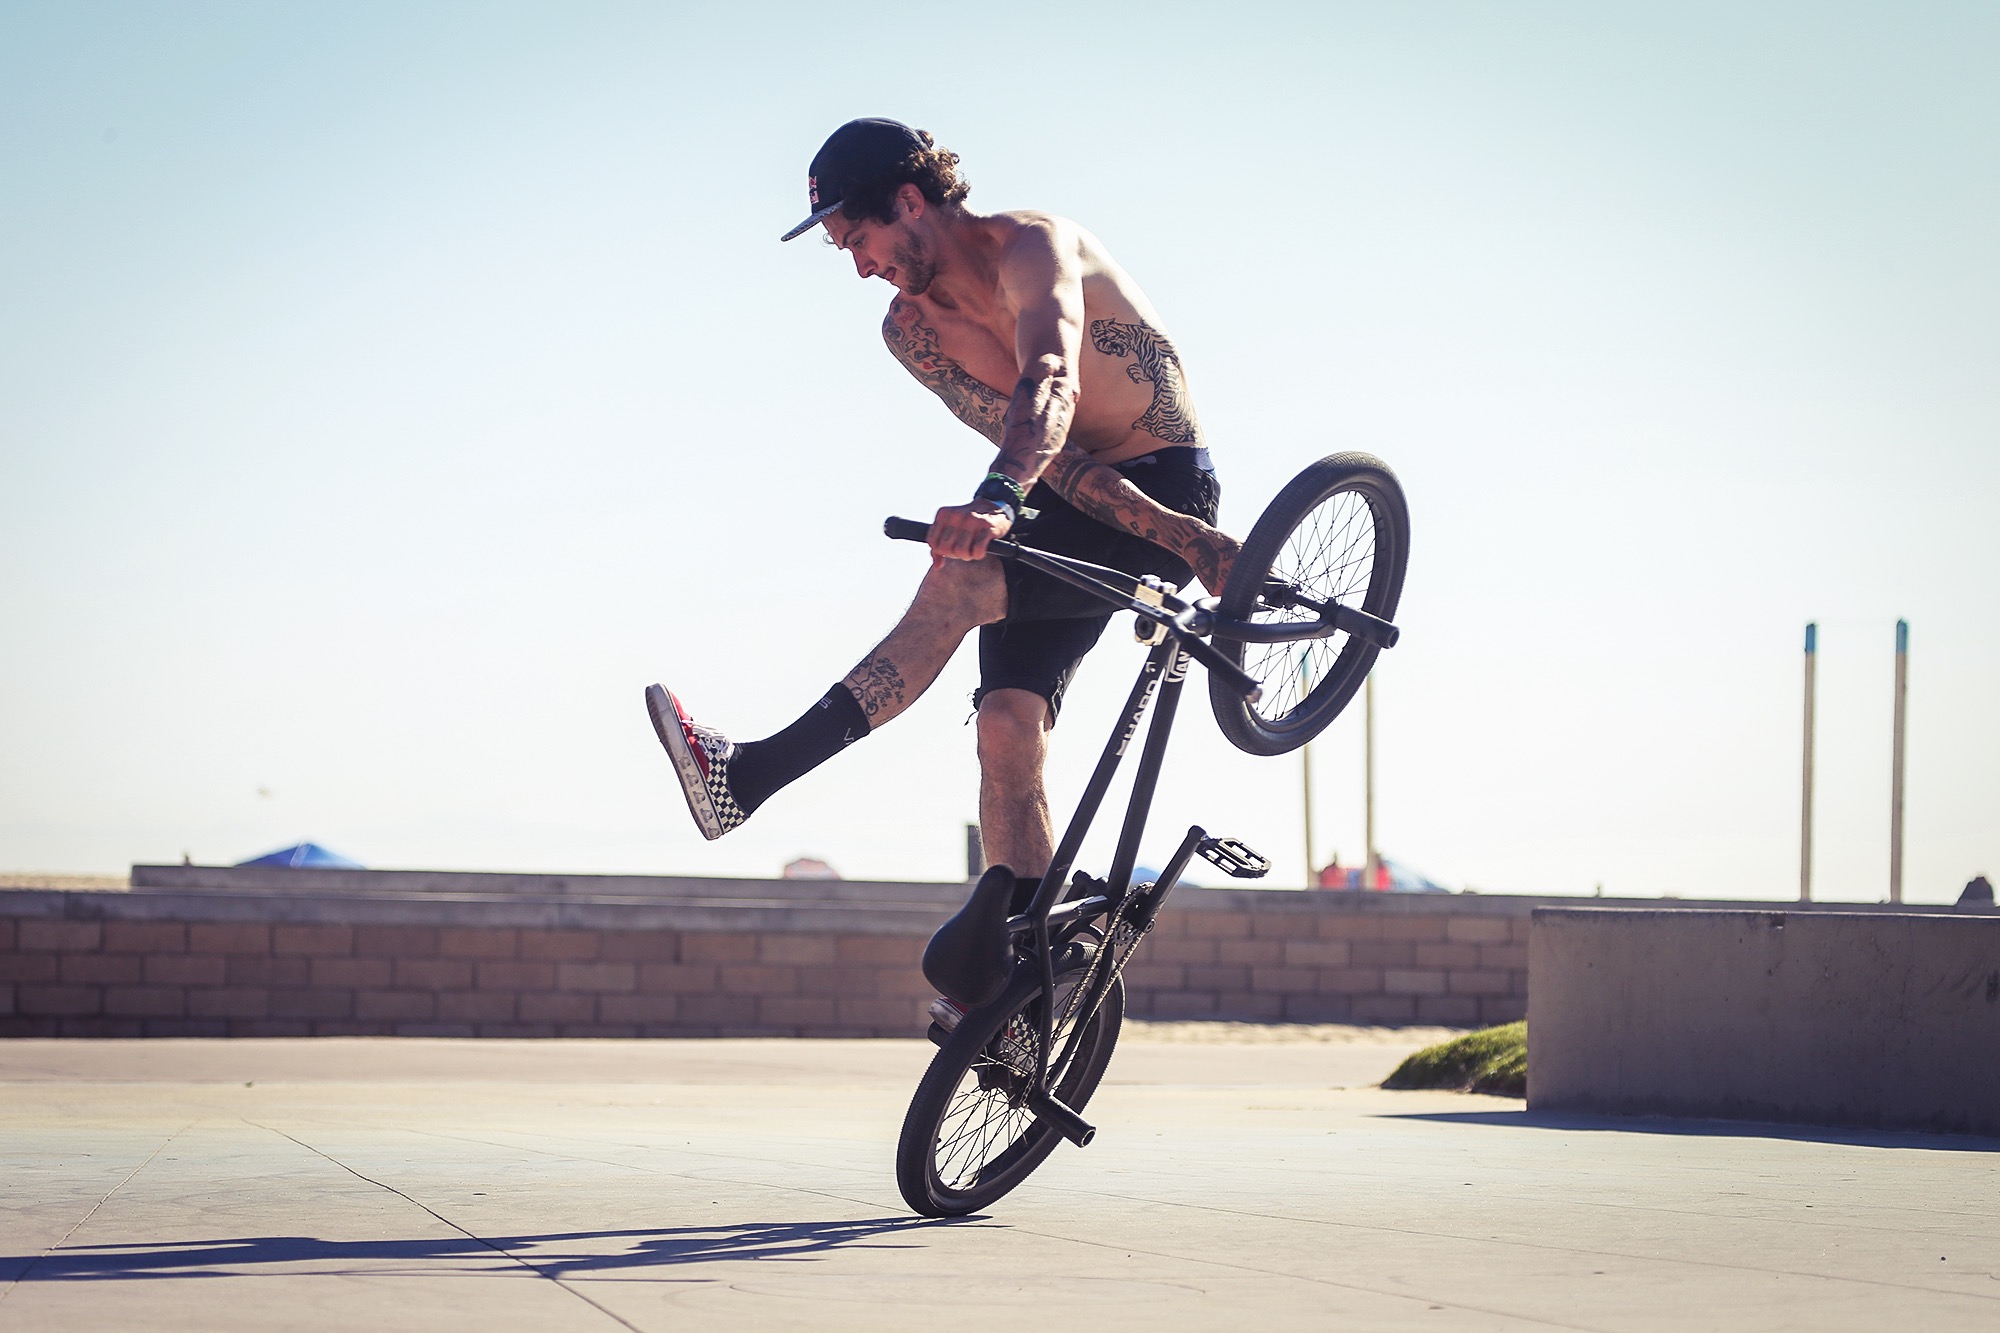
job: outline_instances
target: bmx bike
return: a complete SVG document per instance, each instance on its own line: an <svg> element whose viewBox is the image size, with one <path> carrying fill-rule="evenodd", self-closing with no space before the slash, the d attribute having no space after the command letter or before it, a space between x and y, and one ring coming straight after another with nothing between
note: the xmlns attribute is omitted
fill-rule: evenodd
<svg viewBox="0 0 2000 1333"><path fill-rule="evenodd" d="M1207 667L1211 705L1222 732L1240 749L1263 756L1295 751L1331 724L1399 632L1393 622L1408 559L1408 516L1400 486L1386 465L1364 453L1341 453L1313 462L1283 489L1256 522L1218 598L1184 601L1170 585L999 539L988 552L1094 593L1112 607L1135 613L1137 637L1151 650L1033 900L1016 911L1014 874L998 865L985 872L962 909L934 934L923 959L926 977L964 1013L949 1031L933 1023L929 1036L939 1046L911 1101L900 1135L895 1166L902 1197L921 1216L960 1216L985 1208L1024 1181L1064 1139L1085 1147L1097 1132L1081 1114L1106 1070L1125 1014L1121 973L1194 856L1237 878L1261 878L1270 862L1240 842L1191 827L1154 881L1132 884L1138 851L1190 662ZM1111 865L1102 879L1074 869L1077 854L1148 707L1156 704ZM891 538L925 541L929 525L891 517L883 527Z"/></svg>

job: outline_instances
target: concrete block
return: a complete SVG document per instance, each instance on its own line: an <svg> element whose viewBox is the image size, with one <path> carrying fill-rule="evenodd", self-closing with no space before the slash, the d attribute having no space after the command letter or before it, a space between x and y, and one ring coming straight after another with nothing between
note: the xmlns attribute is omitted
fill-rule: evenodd
<svg viewBox="0 0 2000 1333"><path fill-rule="evenodd" d="M1282 945L1284 963L1291 966L1328 967L1346 967L1352 960L1352 942L1341 940L1325 940L1314 938L1286 940Z"/></svg>
<svg viewBox="0 0 2000 1333"><path fill-rule="evenodd" d="M638 990L651 994L707 994L718 990L718 969L712 964L641 963L638 969Z"/></svg>
<svg viewBox="0 0 2000 1333"><path fill-rule="evenodd" d="M756 996L740 995L702 994L678 996L678 1020L694 1026L707 1026L719 1029L723 1027L752 1024L757 1020L759 1000Z"/></svg>
<svg viewBox="0 0 2000 1333"><path fill-rule="evenodd" d="M296 990L276 990L269 992L268 1012L272 1018L302 1020L330 1020L350 1018L353 1012L354 992L341 990L300 989Z"/></svg>
<svg viewBox="0 0 2000 1333"><path fill-rule="evenodd" d="M1228 965L1279 965L1287 962L1287 950L1293 941L1278 938L1242 939L1211 939L1168 942L1205 953L1205 957L1176 958L1172 960L1196 963L1216 963ZM1149 941L1146 947L1150 953L1156 947Z"/></svg>
<svg viewBox="0 0 2000 1333"><path fill-rule="evenodd" d="M1151 993L1147 1012L1141 1016L1164 1020L1215 1017L1218 1007L1218 997L1211 993L1171 991Z"/></svg>
<svg viewBox="0 0 2000 1333"><path fill-rule="evenodd" d="M658 929L605 932L601 940L599 957L607 961L656 962L673 962L679 958L680 937L677 931Z"/></svg>
<svg viewBox="0 0 2000 1333"><path fill-rule="evenodd" d="M1284 1019L1291 997L1279 994L1244 991L1222 991L1216 995L1215 1016L1220 1019L1250 1022L1270 1022Z"/></svg>
<svg viewBox="0 0 2000 1333"><path fill-rule="evenodd" d="M58 956L58 980L65 984L87 985L94 984L136 984L143 975L143 961L138 955L93 953L65 953Z"/></svg>
<svg viewBox="0 0 2000 1333"><path fill-rule="evenodd" d="M575 962L595 960L599 955L602 932L594 930L558 930L524 929L519 932L518 956L525 960L543 960L561 962Z"/></svg>
<svg viewBox="0 0 2000 1333"><path fill-rule="evenodd" d="M1316 933L1316 917L1312 914L1294 911L1278 911L1256 912L1245 913L1250 922L1250 937L1282 941L1300 938L1313 938Z"/></svg>
<svg viewBox="0 0 2000 1333"><path fill-rule="evenodd" d="M760 935L738 932L688 932L682 939L680 957L686 963L751 963L757 959Z"/></svg>
<svg viewBox="0 0 2000 1333"><path fill-rule="evenodd" d="M838 963L829 965L800 965L795 968L797 991L800 995L827 997L846 995L878 995L878 977L885 973L893 977L900 977L911 969L881 968Z"/></svg>
<svg viewBox="0 0 2000 1333"><path fill-rule="evenodd" d="M735 964L718 967L718 988L723 994L767 996L797 994L799 986L797 969L791 967L771 966L759 964Z"/></svg>
<svg viewBox="0 0 2000 1333"><path fill-rule="evenodd" d="M108 921L103 923L103 947L107 952L124 953L162 954L183 952L187 949L188 928L180 922L126 921Z"/></svg>
<svg viewBox="0 0 2000 1333"><path fill-rule="evenodd" d="M312 955L331 956L350 955L353 950L353 928L347 925L327 924L279 925L272 928L272 953L279 955Z"/></svg>
<svg viewBox="0 0 2000 1333"><path fill-rule="evenodd" d="M1380 921L1378 938L1384 941L1419 943L1441 942L1448 938L1448 931L1454 920L1443 916L1426 913L1422 915L1387 915Z"/></svg>
<svg viewBox="0 0 2000 1333"><path fill-rule="evenodd" d="M354 952L363 955L393 959L433 958L439 951L439 931L436 927L412 925L356 925L354 940Z"/></svg>
<svg viewBox="0 0 2000 1333"><path fill-rule="evenodd" d="M1476 1026L1479 1021L1479 1001L1475 997L1451 995L1422 995L1417 998L1417 1015L1418 1022L1451 1026Z"/></svg>
<svg viewBox="0 0 2000 1333"><path fill-rule="evenodd" d="M107 1016L124 1018L175 1017L183 1014L186 1007L185 990L176 986L106 986L103 999L103 1011Z"/></svg>
<svg viewBox="0 0 2000 1333"><path fill-rule="evenodd" d="M1252 934L1249 914L1234 912L1194 912L1186 914L1186 937L1192 939L1248 939Z"/></svg>
<svg viewBox="0 0 2000 1333"><path fill-rule="evenodd" d="M268 992L262 988L231 986L217 989L195 988L186 991L186 1011L190 1017L224 1019L262 1019L269 1015Z"/></svg>
<svg viewBox="0 0 2000 1333"><path fill-rule="evenodd" d="M437 995L435 1001L435 1018L440 1021L479 1024L511 1022L515 1018L520 997L510 991L481 991L445 992Z"/></svg>
<svg viewBox="0 0 2000 1333"><path fill-rule="evenodd" d="M758 943L758 961L768 964L799 965L818 965L831 964L837 961L837 942L833 937L819 935L773 934L761 938Z"/></svg>
<svg viewBox="0 0 2000 1333"><path fill-rule="evenodd" d="M607 995L598 996L598 1017L606 1022L652 1024L672 1024L677 1016L677 999L674 995L655 994Z"/></svg>
<svg viewBox="0 0 2000 1333"><path fill-rule="evenodd" d="M564 962L557 965L556 989L563 992L613 993L630 993L637 988L638 965L628 962Z"/></svg>
<svg viewBox="0 0 2000 1333"><path fill-rule="evenodd" d="M143 961L143 978L148 984L187 986L215 986L225 984L227 970L226 961L222 955L205 954L162 953L145 957Z"/></svg>
<svg viewBox="0 0 2000 1333"><path fill-rule="evenodd" d="M1351 961L1354 966L1373 968L1410 968L1416 966L1415 944L1411 942L1357 941L1352 946Z"/></svg>
<svg viewBox="0 0 2000 1333"><path fill-rule="evenodd" d="M479 990L519 992L553 990L556 984L556 964L544 961L517 961L497 959L477 961L474 966L475 984Z"/></svg>
<svg viewBox="0 0 2000 1333"><path fill-rule="evenodd" d="M48 951L94 951L102 946L102 928L98 922L31 919L20 921L18 947L25 952Z"/></svg>
<svg viewBox="0 0 2000 1333"><path fill-rule="evenodd" d="M928 1024L923 1005L914 1000L898 999L842 998L834 1001L833 1015L822 1014L822 1022L829 1017L838 1022L872 1027L878 1030L896 1032L906 1036L922 1034Z"/></svg>
<svg viewBox="0 0 2000 1333"><path fill-rule="evenodd" d="M1418 944L1415 955L1416 965L1421 968L1435 968L1452 969L1475 968L1480 965L1481 946L1461 943Z"/></svg>
<svg viewBox="0 0 2000 1333"><path fill-rule="evenodd" d="M310 964L307 984L319 988L343 988L368 989L389 987L393 978L393 966L390 960L379 958L335 957L313 957Z"/></svg>
<svg viewBox="0 0 2000 1333"><path fill-rule="evenodd" d="M53 983L58 977L58 956L52 952L22 953L0 954L0 982L13 983Z"/></svg>
<svg viewBox="0 0 2000 1333"><path fill-rule="evenodd" d="M191 922L188 927L188 947L190 951L234 955L258 955L270 953L271 929L268 924L248 922Z"/></svg>
<svg viewBox="0 0 2000 1333"><path fill-rule="evenodd" d="M1364 1023L1395 1024L1414 1021L1416 1015L1415 996L1354 996L1351 1012L1354 1021Z"/></svg>
<svg viewBox="0 0 2000 1333"><path fill-rule="evenodd" d="M18 1010L25 1015L58 1018L95 1015L102 1011L102 988L85 985L43 985L21 984L16 987L16 1002Z"/></svg>
<svg viewBox="0 0 2000 1333"><path fill-rule="evenodd" d="M1503 944L1512 940L1512 924L1505 917L1462 916L1450 919L1447 924L1446 938L1454 942L1481 944Z"/></svg>
<svg viewBox="0 0 2000 1333"><path fill-rule="evenodd" d="M1352 999L1346 995L1326 994L1310 995L1290 995L1284 997L1284 1016L1288 1021L1304 1023L1333 1023L1350 1021L1352 1014Z"/></svg>
<svg viewBox="0 0 2000 1333"><path fill-rule="evenodd" d="M399 988L435 991L458 991L471 989L474 984L475 969L472 960L417 956L396 958L393 965L393 984Z"/></svg>
<svg viewBox="0 0 2000 1333"><path fill-rule="evenodd" d="M1384 972L1383 991L1388 995L1438 996L1447 993L1447 975L1443 970L1429 969L1389 969Z"/></svg>
<svg viewBox="0 0 2000 1333"><path fill-rule="evenodd" d="M1504 971L1468 969L1455 972L1451 975L1450 991L1454 994L1470 996L1505 995L1514 993L1513 974Z"/></svg>
<svg viewBox="0 0 2000 1333"><path fill-rule="evenodd" d="M1319 994L1352 996L1383 993L1385 973L1381 969L1360 968L1330 968L1318 970L1315 989Z"/></svg>
<svg viewBox="0 0 2000 1333"><path fill-rule="evenodd" d="M1263 966L1251 968L1251 988L1255 991L1289 993L1313 993L1318 988L1319 970L1302 967Z"/></svg>
<svg viewBox="0 0 2000 1333"><path fill-rule="evenodd" d="M433 1019L436 1015L436 996L430 991L381 989L360 991L355 995L354 1013L356 1020L405 1020L420 1021Z"/></svg>
<svg viewBox="0 0 2000 1333"><path fill-rule="evenodd" d="M1575 908L1538 910L1531 945L1529 1099L1530 1109L1751 1119L2000 1135L2000 917L1868 913Z"/></svg>
<svg viewBox="0 0 2000 1333"><path fill-rule="evenodd" d="M233 986L302 986L308 983L310 960L302 956L280 957L246 954L224 954L226 983Z"/></svg>
<svg viewBox="0 0 2000 1333"><path fill-rule="evenodd" d="M513 929L485 927L446 927L440 929L437 951L440 956L469 958L477 960L508 960L518 956L519 932Z"/></svg>
<svg viewBox="0 0 2000 1333"><path fill-rule="evenodd" d="M553 992L522 995L518 1000L518 1017L524 1022L579 1023L594 1021L597 1015L597 995L590 993Z"/></svg>
<svg viewBox="0 0 2000 1333"><path fill-rule="evenodd" d="M1276 942L1260 941L1220 941L1213 939L1161 938L1156 927L1147 937L1142 949L1145 957L1152 961L1163 963L1211 963L1219 961L1219 948L1252 949L1263 951L1257 958L1234 957L1227 960L1234 962L1266 961L1277 962L1281 956L1281 947Z"/></svg>
<svg viewBox="0 0 2000 1333"><path fill-rule="evenodd" d="M1253 970L1250 966L1215 966L1186 966L1184 985L1192 990L1221 992L1228 991L1251 991ZM1273 966L1266 966L1254 970L1270 976L1291 970ZM1310 972L1304 972L1304 989L1310 989L1312 983ZM1300 989L1297 985L1284 989ZM1162 990L1167 987L1156 983Z"/></svg>
<svg viewBox="0 0 2000 1333"><path fill-rule="evenodd" d="M918 965L928 937L870 936L840 936L836 941L835 957L837 962Z"/></svg>

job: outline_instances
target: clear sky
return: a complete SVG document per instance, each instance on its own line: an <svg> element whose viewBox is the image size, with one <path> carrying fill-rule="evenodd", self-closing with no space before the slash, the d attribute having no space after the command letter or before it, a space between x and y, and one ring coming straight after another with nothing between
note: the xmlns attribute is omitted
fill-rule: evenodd
<svg viewBox="0 0 2000 1333"><path fill-rule="evenodd" d="M879 538L879 519L960 500L991 454L885 355L876 330L889 293L818 244L775 240L804 210L805 162L834 124L871 113L921 124L963 155L976 208L1048 208L1088 225L1145 287L1181 349L1225 483L1224 526L1240 533L1299 466L1340 448L1375 451L1402 475L1414 518L1402 642L1378 672L1379 845L1455 888L1786 898L1796 893L1802 626L1821 624L1819 893L1833 899L1886 895L1893 622L1912 622L1906 897L1935 903L2000 860L2000 7L1985 3L902 6L0 3L0 868L114 872L137 860L233 861L306 836L374 865L764 875L807 853L854 877L957 878L975 793L967 651L923 705L710 846L695 835L643 713L642 686L664 679L704 718L748 738L786 723L886 631L925 565L920 550ZM1298 762L1232 752L1192 691L1160 801L1155 860L1190 819L1244 838L1303 880ZM1057 802L1076 792L1139 657L1116 628L1086 667L1055 738ZM1320 847L1361 852L1359 710L1318 742Z"/></svg>

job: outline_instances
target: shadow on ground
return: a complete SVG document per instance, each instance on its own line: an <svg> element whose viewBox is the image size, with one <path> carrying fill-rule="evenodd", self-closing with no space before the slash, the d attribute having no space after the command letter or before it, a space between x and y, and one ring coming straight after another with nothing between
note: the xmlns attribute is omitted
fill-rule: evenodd
<svg viewBox="0 0 2000 1333"><path fill-rule="evenodd" d="M1607 1132L1729 1138L1761 1138L1870 1147L1962 1152L2000 1152L2000 1138L1912 1131L1874 1130L1753 1121L1697 1120L1642 1116L1624 1117L1542 1113L1519 1110L1384 1115L1385 1119L1421 1121L1457 1125L1482 1125L1577 1132Z"/></svg>
<svg viewBox="0 0 2000 1333"><path fill-rule="evenodd" d="M479 1238L466 1235L418 1239L327 1240L304 1236L272 1236L120 1245L60 1247L41 1255L0 1256L0 1281L75 1281L215 1277L276 1265L305 1265L320 1273L382 1272L382 1263L403 1264L420 1273L426 1261L451 1261L451 1270L464 1272L464 1260L485 1257L502 1267L527 1266L550 1278L720 1261L809 1259L836 1249L903 1249L917 1246L894 1241L900 1235L975 1220L898 1217L818 1223L750 1223L732 1226L573 1232Z"/></svg>

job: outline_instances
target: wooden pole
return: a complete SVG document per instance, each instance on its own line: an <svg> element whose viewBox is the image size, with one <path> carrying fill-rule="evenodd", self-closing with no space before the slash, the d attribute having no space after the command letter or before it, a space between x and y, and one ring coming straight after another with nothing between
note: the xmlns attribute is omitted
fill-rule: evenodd
<svg viewBox="0 0 2000 1333"><path fill-rule="evenodd" d="M1812 821L1813 817L1816 669L1816 623L1808 622L1805 634L1803 748L1800 872L1799 901L1811 901L1812 853Z"/></svg>
<svg viewBox="0 0 2000 1333"><path fill-rule="evenodd" d="M1889 901L1901 904L1904 851L1905 744L1908 628L1906 620L1898 619L1896 627L1896 645L1893 722Z"/></svg>
<svg viewBox="0 0 2000 1333"><path fill-rule="evenodd" d="M1377 877L1377 857L1375 837L1375 739L1373 693L1374 676L1371 670L1364 687L1365 751L1365 837L1364 888L1373 888Z"/></svg>

